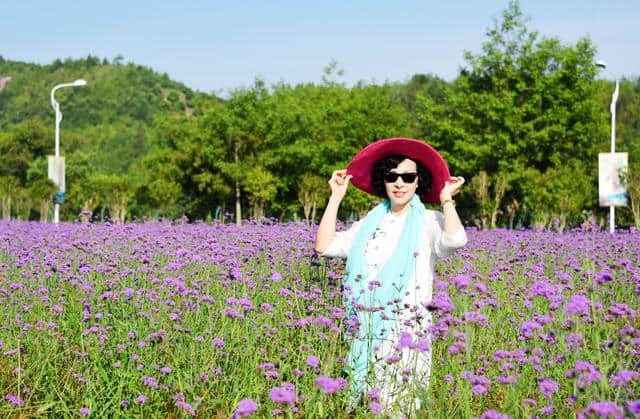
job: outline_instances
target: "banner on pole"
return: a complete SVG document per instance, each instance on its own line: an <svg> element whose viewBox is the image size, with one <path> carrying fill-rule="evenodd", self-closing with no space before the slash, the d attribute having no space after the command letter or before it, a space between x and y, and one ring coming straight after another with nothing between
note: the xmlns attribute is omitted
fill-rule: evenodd
<svg viewBox="0 0 640 419"><path fill-rule="evenodd" d="M628 206L628 199L626 187L626 183L622 176L628 169L628 153L624 152L622 153L599 153L598 157L599 169L599 204L601 207L614 206Z"/></svg>
<svg viewBox="0 0 640 419"><path fill-rule="evenodd" d="M58 188L60 192L65 192L65 159L63 156L57 157L49 155L48 158L48 177Z"/></svg>

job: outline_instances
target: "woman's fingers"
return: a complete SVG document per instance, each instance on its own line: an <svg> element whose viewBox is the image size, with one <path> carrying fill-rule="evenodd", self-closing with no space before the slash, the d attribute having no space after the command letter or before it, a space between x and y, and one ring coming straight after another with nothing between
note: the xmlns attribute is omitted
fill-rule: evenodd
<svg viewBox="0 0 640 419"><path fill-rule="evenodd" d="M346 187L346 185L351 178L353 176L345 174L347 173L346 169L341 169L333 171L331 178L329 181L330 185L332 184L338 186L342 187Z"/></svg>
<svg viewBox="0 0 640 419"><path fill-rule="evenodd" d="M445 188L449 188L448 189L452 196L458 193L460 190L465 181L464 177L458 176L454 176L449 178L449 180L445 182Z"/></svg>

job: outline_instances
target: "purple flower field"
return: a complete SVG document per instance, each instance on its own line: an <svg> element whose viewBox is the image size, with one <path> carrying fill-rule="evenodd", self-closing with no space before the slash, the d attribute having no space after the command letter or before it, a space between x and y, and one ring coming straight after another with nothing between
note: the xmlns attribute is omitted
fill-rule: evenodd
<svg viewBox="0 0 640 419"><path fill-rule="evenodd" d="M352 414L345 413L349 402L347 378L341 373L347 351L339 287L344 265L338 261L317 259L313 254L313 229L301 223L256 225L157 223L115 225L78 223L54 225L29 222L0 222L0 416L57 416L340 417L370 417L379 413L378 391L372 390ZM640 233L634 230L612 235L595 230L575 230L564 233L502 230L468 232L468 246L439 264L431 302L424 302L434 313L432 378L419 417L475 417L479 418L528 417L640 417ZM409 336L403 336L397 351L421 350Z"/></svg>

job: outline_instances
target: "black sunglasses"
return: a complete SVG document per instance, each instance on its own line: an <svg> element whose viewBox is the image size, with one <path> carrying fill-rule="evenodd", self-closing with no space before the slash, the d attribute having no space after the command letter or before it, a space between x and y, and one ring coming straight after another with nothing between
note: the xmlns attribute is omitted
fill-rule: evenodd
<svg viewBox="0 0 640 419"><path fill-rule="evenodd" d="M404 183L413 183L418 175L416 172L400 173L390 172L386 172L384 175L384 181L388 183L392 183L397 181L398 177L401 177Z"/></svg>

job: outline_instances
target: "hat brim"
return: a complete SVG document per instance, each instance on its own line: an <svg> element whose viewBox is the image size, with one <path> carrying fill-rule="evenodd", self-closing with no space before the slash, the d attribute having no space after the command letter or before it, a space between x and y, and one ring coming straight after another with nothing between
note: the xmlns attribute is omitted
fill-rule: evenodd
<svg viewBox="0 0 640 419"><path fill-rule="evenodd" d="M351 183L356 187L368 193L383 198L387 197L376 193L373 188L371 177L374 164L379 160L394 155L403 155L419 163L431 173L432 178L429 191L419 198L425 203L440 203L439 195L446 182L450 180L450 172L444 159L432 146L422 141L409 138L390 138L380 140L370 144L359 152L351 161L347 168L347 174L352 175Z"/></svg>

